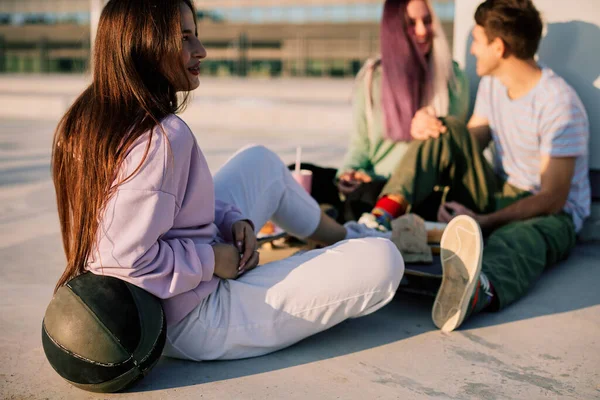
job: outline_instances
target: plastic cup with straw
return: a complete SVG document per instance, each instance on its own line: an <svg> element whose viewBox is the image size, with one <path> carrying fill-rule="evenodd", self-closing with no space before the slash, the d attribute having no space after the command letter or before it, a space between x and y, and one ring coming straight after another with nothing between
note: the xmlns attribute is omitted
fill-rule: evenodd
<svg viewBox="0 0 600 400"><path fill-rule="evenodd" d="M295 168L292 174L295 180L310 194L312 187L312 171L305 169L301 169L302 148L299 145L296 150L296 155Z"/></svg>

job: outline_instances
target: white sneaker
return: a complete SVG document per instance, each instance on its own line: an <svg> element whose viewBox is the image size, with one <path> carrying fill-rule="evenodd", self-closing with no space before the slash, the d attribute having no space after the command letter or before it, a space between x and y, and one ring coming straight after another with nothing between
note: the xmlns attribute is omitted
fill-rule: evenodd
<svg viewBox="0 0 600 400"><path fill-rule="evenodd" d="M361 223L353 221L350 221L343 225L347 229L346 239L354 239L370 237L378 237L382 238L391 239L392 232L383 232L377 229L374 229Z"/></svg>
<svg viewBox="0 0 600 400"><path fill-rule="evenodd" d="M459 327L467 315L471 299L479 281L484 244L480 227L474 219L464 215L453 218L446 228L441 240L441 258L443 270L442 282L434 303L432 311L432 317L434 324L444 332L449 332Z"/></svg>

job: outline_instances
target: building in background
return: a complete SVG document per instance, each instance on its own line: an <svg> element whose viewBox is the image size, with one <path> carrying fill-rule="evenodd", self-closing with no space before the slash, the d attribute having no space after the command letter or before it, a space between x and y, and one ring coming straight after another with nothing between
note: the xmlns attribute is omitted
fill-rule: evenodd
<svg viewBox="0 0 600 400"><path fill-rule="evenodd" d="M200 23L199 30L201 39L208 50L209 57L202 65L204 74L223 76L350 76L355 74L366 59L379 53L379 22L383 6L382 0L196 0ZM32 73L83 72L88 68L90 57L90 0L0 0L0 72L28 72ZM437 0L434 6L451 41L454 5L452 0Z"/></svg>

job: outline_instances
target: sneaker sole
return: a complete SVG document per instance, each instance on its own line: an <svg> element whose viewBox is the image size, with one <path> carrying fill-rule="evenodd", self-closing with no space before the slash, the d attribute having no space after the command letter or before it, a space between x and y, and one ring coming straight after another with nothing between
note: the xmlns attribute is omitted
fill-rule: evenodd
<svg viewBox="0 0 600 400"><path fill-rule="evenodd" d="M440 243L443 274L442 282L434 303L432 311L432 317L434 324L444 332L450 332L460 326L466 316L470 300L476 285L481 269L483 246L483 239L480 227L473 218L464 215L455 218L449 223L445 230Z"/></svg>

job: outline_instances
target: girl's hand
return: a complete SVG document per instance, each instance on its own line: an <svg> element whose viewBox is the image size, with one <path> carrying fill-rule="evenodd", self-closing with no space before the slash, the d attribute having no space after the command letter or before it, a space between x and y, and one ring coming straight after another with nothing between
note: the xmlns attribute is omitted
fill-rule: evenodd
<svg viewBox="0 0 600 400"><path fill-rule="evenodd" d="M344 172L338 177L339 181L352 181L354 180L354 176L356 173L357 172L353 170L349 170Z"/></svg>
<svg viewBox="0 0 600 400"><path fill-rule="evenodd" d="M215 259L215 264L214 275L223 279L234 279L238 277L239 273L239 261L240 257L239 252L235 246L228 244L213 244L213 248Z"/></svg>
<svg viewBox="0 0 600 400"><path fill-rule="evenodd" d="M241 220L234 223L232 227L232 235L235 241L235 245L239 252L239 258L238 269L240 274L251 270L258 266L259 260L259 254L257 250L257 239L251 224L245 220Z"/></svg>
<svg viewBox="0 0 600 400"><path fill-rule="evenodd" d="M366 173L361 171L357 171L354 175L354 180L363 183L368 183L372 182L372 177Z"/></svg>
<svg viewBox="0 0 600 400"><path fill-rule="evenodd" d="M438 138L441 134L446 133L447 129L443 124L436 116L435 110L430 106L418 110L413 118L411 125L411 136L416 140L426 140L430 138Z"/></svg>
<svg viewBox="0 0 600 400"><path fill-rule="evenodd" d="M339 192L343 193L344 195L348 195L354 191L362 184L361 182L352 180L352 181L348 180L344 180L340 179L337 185Z"/></svg>
<svg viewBox="0 0 600 400"><path fill-rule="evenodd" d="M344 173L340 175L337 186L339 191L344 194L347 195L351 193L364 183L368 183L372 181L371 176L361 171L356 171L352 170Z"/></svg>
<svg viewBox="0 0 600 400"><path fill-rule="evenodd" d="M357 183L368 183L372 181L371 176L364 172L360 171L349 170L345 172L339 176L339 181Z"/></svg>

